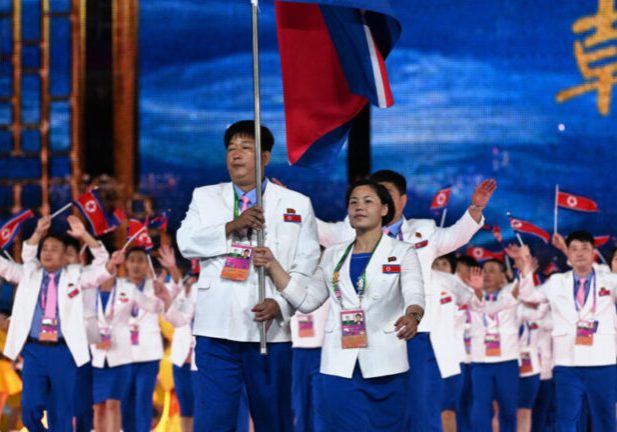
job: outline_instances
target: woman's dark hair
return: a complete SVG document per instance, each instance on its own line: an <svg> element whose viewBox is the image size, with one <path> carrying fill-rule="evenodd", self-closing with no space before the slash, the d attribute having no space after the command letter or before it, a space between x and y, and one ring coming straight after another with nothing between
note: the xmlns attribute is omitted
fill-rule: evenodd
<svg viewBox="0 0 617 432"><path fill-rule="evenodd" d="M380 200L380 202L388 207L388 211L386 215L382 217L382 226L386 226L392 222L395 212L393 201L388 191L384 186L369 179L362 179L357 181L356 181L349 186L346 195L346 205L348 206L352 192L357 188L363 186L367 186L374 190Z"/></svg>

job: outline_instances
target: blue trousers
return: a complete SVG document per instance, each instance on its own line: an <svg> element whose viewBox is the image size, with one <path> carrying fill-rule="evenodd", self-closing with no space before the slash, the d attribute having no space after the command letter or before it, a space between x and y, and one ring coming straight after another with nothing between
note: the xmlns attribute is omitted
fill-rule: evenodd
<svg viewBox="0 0 617 432"><path fill-rule="evenodd" d="M472 363L471 373L473 397L472 410L472 431L477 432L491 432L492 406L492 402L495 397L499 405L499 421L500 432L515 432L517 424L517 414L519 379L519 369L517 360L499 362L497 363Z"/></svg>
<svg viewBox="0 0 617 432"><path fill-rule="evenodd" d="M319 406L318 389L318 383L321 375L319 374L321 354L321 348L293 348L292 377L292 404L295 421L295 432L309 432L324 431L324 426L321 417L321 410Z"/></svg>
<svg viewBox="0 0 617 432"><path fill-rule="evenodd" d="M93 428L93 371L91 362L89 362L78 368L77 373L75 397L76 432L90 432Z"/></svg>
<svg viewBox="0 0 617 432"><path fill-rule="evenodd" d="M152 400L159 368L159 360L154 361L133 363L130 367L130 385L125 399L121 401L122 421L123 432L150 432L153 416L153 405Z"/></svg>
<svg viewBox="0 0 617 432"><path fill-rule="evenodd" d="M462 390L461 395L458 401L456 413L457 421L457 432L472 432L471 423L471 412L473 397L472 393L471 372L471 364L461 364L462 375Z"/></svg>
<svg viewBox="0 0 617 432"><path fill-rule="evenodd" d="M324 431L331 432L351 431L356 432L402 432L407 431L404 424L406 414L404 407L408 405L409 390L408 385L408 378L406 373L367 379L363 378L359 367L357 364L351 379L322 374L319 384L320 388L319 396L323 413Z"/></svg>
<svg viewBox="0 0 617 432"><path fill-rule="evenodd" d="M73 432L72 420L75 413L74 399L77 371L77 367L67 345L50 346L33 343L26 343L22 352L23 362L22 378L23 382L22 405L22 420L25 427L31 432L39 432L48 430L42 425L43 411L46 409L54 414L50 417L50 430L56 432Z"/></svg>
<svg viewBox="0 0 617 432"><path fill-rule="evenodd" d="M554 381L552 380L541 380L537 398L534 405L532 413L532 432L545 432L553 430L553 412L554 400Z"/></svg>
<svg viewBox="0 0 617 432"><path fill-rule="evenodd" d="M410 368L408 375L410 393L409 398L408 416L406 422L406 431L420 432L441 431L441 422L442 380L432 346L429 337L429 333L418 333L407 345Z"/></svg>
<svg viewBox="0 0 617 432"><path fill-rule="evenodd" d="M456 411L459 404L459 401L463 390L464 378L462 373L461 373L441 380L441 411Z"/></svg>
<svg viewBox="0 0 617 432"><path fill-rule="evenodd" d="M556 415L555 430L559 432L576 431L585 401L590 415L592 431L616 432L615 406L616 394L615 388L616 372L614 364L609 366L587 367L572 367L556 366L554 369L555 393Z"/></svg>
<svg viewBox="0 0 617 432"><path fill-rule="evenodd" d="M191 365L190 363L185 363L181 368L173 364L173 375L175 391L178 401L180 409L180 415L183 417L193 417L194 413L194 406L193 387Z"/></svg>
<svg viewBox="0 0 617 432"><path fill-rule="evenodd" d="M268 343L268 356L260 355L258 343L232 341L198 336L196 340L195 354L197 369L195 383L195 406L194 429L201 432L231 432L235 430L243 387L246 387L250 411L252 415L256 432L285 432L294 430L291 403L291 367L292 359L290 343Z"/></svg>

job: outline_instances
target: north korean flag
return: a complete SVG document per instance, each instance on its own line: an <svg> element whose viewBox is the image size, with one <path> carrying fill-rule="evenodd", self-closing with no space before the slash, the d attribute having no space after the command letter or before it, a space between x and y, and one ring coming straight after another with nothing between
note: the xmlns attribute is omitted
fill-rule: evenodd
<svg viewBox="0 0 617 432"><path fill-rule="evenodd" d="M83 215L88 221L95 236L102 235L114 230L118 225L116 222L115 218L110 218L107 214L103 204L96 190L92 190L84 194L74 201Z"/></svg>
<svg viewBox="0 0 617 432"><path fill-rule="evenodd" d="M385 108L394 104L385 64L386 58L400 37L401 27L393 12L388 0L277 0L275 4L280 56L281 60L288 157L290 163L302 166L314 166L333 159L347 139L354 119L368 103Z"/></svg>
<svg viewBox="0 0 617 432"><path fill-rule="evenodd" d="M497 259L495 260L503 261L505 256L505 252L501 251L502 252L497 252L491 251L485 248L477 246L471 246L467 248L466 253L469 256L473 257L476 261L480 262L485 261L492 259Z"/></svg>
<svg viewBox="0 0 617 432"><path fill-rule="evenodd" d="M1 226L0 231L0 249L6 249L10 247L15 237L18 233L22 226L24 222L33 217L34 217L34 213L30 210L23 210L12 217Z"/></svg>
<svg viewBox="0 0 617 432"><path fill-rule="evenodd" d="M594 236L594 243L595 247L600 247L604 245L610 240L611 236L609 235L604 235L602 236Z"/></svg>
<svg viewBox="0 0 617 432"><path fill-rule="evenodd" d="M519 232L534 235L541 238L547 244L550 240L550 234L537 226L529 222L520 219L514 218L511 214L507 213L510 220L510 225L513 230Z"/></svg>
<svg viewBox="0 0 617 432"><path fill-rule="evenodd" d="M598 212L599 210L598 206L596 202L588 198L582 196L560 191L557 191L557 202L558 206L564 208L577 211L590 212Z"/></svg>
<svg viewBox="0 0 617 432"><path fill-rule="evenodd" d="M158 229L162 231L162 232L166 232L167 231L169 219L166 212L164 212L160 214L150 219L149 218L148 227L151 228Z"/></svg>
<svg viewBox="0 0 617 432"><path fill-rule="evenodd" d="M152 250L154 246L152 239L148 233L147 221L144 223L139 220L135 219L129 219L128 224L128 237L130 238L137 235L133 241L133 245L139 247L143 247L148 253Z"/></svg>
<svg viewBox="0 0 617 432"><path fill-rule="evenodd" d="M435 195L432 201L430 208L432 210L436 210L444 208L448 205L451 193L451 186L447 186L439 190Z"/></svg>

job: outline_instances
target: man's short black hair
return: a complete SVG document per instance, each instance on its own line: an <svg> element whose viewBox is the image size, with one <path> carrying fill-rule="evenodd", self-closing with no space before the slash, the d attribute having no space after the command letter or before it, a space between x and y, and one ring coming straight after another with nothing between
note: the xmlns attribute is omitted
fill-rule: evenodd
<svg viewBox="0 0 617 432"><path fill-rule="evenodd" d="M486 266L489 263L494 263L498 265L500 272L505 274L507 270L505 264L497 259L493 258L487 260L482 263L482 267Z"/></svg>
<svg viewBox="0 0 617 432"><path fill-rule="evenodd" d="M581 230L577 231L575 231L569 234L566 239L566 245L569 247L572 241L577 240L584 243L589 243L593 246L595 246L595 242L593 237L589 232Z"/></svg>
<svg viewBox="0 0 617 432"><path fill-rule="evenodd" d="M407 192L407 184L406 180L404 176L394 171L390 170L380 170L370 175L370 179L378 183L388 182L394 184L397 189L401 195L405 195Z"/></svg>
<svg viewBox="0 0 617 432"><path fill-rule="evenodd" d="M243 136L255 139L255 122L252 120L241 120L229 126L225 132L224 139L225 147L228 147L232 139L236 136ZM261 147L262 151L271 152L274 142L274 137L270 130L262 124L261 127Z"/></svg>
<svg viewBox="0 0 617 432"><path fill-rule="evenodd" d="M457 257L456 258L456 264L460 263L469 267L480 267L479 263L472 257L468 255L461 255Z"/></svg>
<svg viewBox="0 0 617 432"><path fill-rule="evenodd" d="M382 204L388 205L388 211L386 215L382 217L382 226L388 226L393 220L395 211L394 208L394 203L390 194L384 186L370 179L360 179L351 184L348 189L346 195L346 206L348 206L352 191L361 186L367 186L373 189L379 198Z"/></svg>

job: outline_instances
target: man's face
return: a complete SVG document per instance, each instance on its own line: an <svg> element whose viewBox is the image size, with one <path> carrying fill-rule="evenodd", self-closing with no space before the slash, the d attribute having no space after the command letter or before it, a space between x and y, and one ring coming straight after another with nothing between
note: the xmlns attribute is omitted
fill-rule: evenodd
<svg viewBox="0 0 617 432"><path fill-rule="evenodd" d="M577 240L572 240L567 249L567 257L574 269L585 271L590 271L594 260L594 246L590 243Z"/></svg>
<svg viewBox="0 0 617 432"><path fill-rule="evenodd" d="M396 222L402 217L403 211L407 203L407 194L401 195L394 183L388 182L380 182L380 184L386 188L390 195L393 201L395 213L393 218L392 223Z"/></svg>
<svg viewBox="0 0 617 432"><path fill-rule="evenodd" d="M233 183L240 186L245 185L254 184L255 180L255 140L249 136L243 135L234 135L227 146L226 161L228 172ZM266 166L270 159L270 152L264 151L262 154L262 168Z"/></svg>
<svg viewBox="0 0 617 432"><path fill-rule="evenodd" d="M438 258L433 262L432 269L439 271L447 273L452 273L452 268L449 260L445 258Z"/></svg>
<svg viewBox="0 0 617 432"><path fill-rule="evenodd" d="M41 247L40 260L43 267L50 272L54 272L65 266L65 246L63 242L55 238L51 237L45 240Z"/></svg>
<svg viewBox="0 0 617 432"><path fill-rule="evenodd" d="M502 270L500 265L495 262L487 262L483 267L483 279L484 287L488 290L494 290L498 289L503 286L506 282L506 276Z"/></svg>

